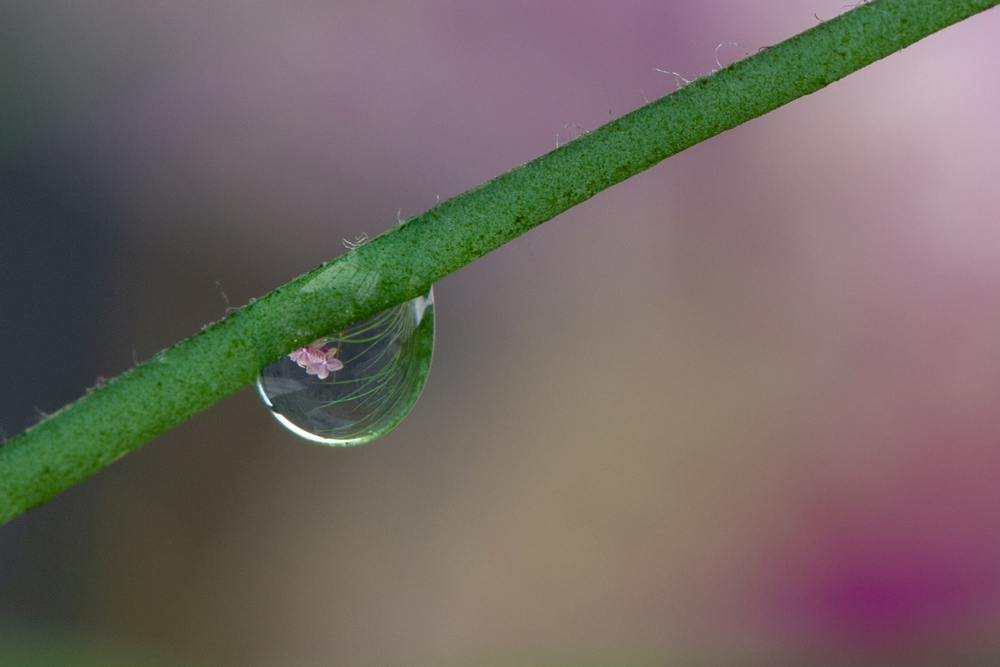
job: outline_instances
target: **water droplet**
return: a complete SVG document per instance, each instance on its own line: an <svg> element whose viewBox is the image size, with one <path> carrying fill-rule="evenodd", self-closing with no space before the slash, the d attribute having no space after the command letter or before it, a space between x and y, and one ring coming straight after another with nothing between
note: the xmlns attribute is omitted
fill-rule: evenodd
<svg viewBox="0 0 1000 667"><path fill-rule="evenodd" d="M397 425L414 405L426 381L432 355L434 319L432 289L428 294L384 311L317 340L263 369L258 377L257 384L262 398L278 420L297 435L316 442L338 446L358 445L378 437Z"/></svg>

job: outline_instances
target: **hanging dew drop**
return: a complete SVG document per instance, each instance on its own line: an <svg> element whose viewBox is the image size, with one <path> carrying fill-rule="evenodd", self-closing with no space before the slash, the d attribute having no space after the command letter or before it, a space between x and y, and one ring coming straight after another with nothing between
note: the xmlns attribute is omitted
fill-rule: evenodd
<svg viewBox="0 0 1000 667"><path fill-rule="evenodd" d="M432 289L428 294L386 310L319 339L264 368L258 377L257 386L264 401L278 420L297 435L315 442L335 446L357 445L381 436L401 421L414 405L425 383L432 356L434 328L433 295Z"/></svg>

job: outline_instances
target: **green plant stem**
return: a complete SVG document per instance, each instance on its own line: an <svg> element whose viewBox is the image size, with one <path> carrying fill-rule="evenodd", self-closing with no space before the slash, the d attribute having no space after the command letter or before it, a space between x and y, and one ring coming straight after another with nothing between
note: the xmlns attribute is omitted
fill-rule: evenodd
<svg viewBox="0 0 1000 667"><path fill-rule="evenodd" d="M339 258L298 278L82 397L0 447L0 521L5 521L82 480L166 430L253 381L260 368L319 337L393 305L426 293L432 283L597 193L693 145L819 89L934 32L998 4L1000 0L875 0L682 88L582 136L556 150L435 207Z"/></svg>

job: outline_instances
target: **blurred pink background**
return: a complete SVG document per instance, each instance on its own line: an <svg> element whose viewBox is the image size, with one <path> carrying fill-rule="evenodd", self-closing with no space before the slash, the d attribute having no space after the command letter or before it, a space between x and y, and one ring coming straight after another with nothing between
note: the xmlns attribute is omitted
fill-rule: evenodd
<svg viewBox="0 0 1000 667"><path fill-rule="evenodd" d="M0 619L207 665L478 664L513 657L652 661L651 664L986 664L1000 656L1000 14L994 9L918 44L827 89L687 151L546 224L440 282L436 287L438 341L430 382L412 414L383 440L334 451L295 438L268 415L249 388L151 443L80 486L0 530ZM83 296L66 296L79 335L58 329L64 291L82 284L70 273L41 298L32 283L4 273L6 406L0 425L9 432L344 250L342 239L370 236L675 88L671 69L690 79L716 68L716 45L738 41L751 54L843 11L843 1L317 2L7 2L0 8L6 86L12 100L0 146L8 199L48 208L52 191L72 199L45 219L51 243L12 204L1 223L9 257L35 247L40 257L82 249ZM62 373L38 368L38 341L70 346ZM722 64L744 57L744 49L724 44L717 52Z"/></svg>

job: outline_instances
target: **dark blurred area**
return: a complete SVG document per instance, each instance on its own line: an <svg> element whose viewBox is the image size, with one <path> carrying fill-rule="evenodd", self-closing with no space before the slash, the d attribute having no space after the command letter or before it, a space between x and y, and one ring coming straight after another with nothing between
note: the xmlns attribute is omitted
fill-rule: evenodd
<svg viewBox="0 0 1000 667"><path fill-rule="evenodd" d="M435 285L437 342L430 382L412 414L385 438L340 451L299 440L274 421L251 388L238 393L0 530L0 665L660 665L988 665L1000 656L1000 408L1000 248L998 16L994 10L950 29L822 91L697 147L593 199ZM399 2L36 2L0 2L0 426L8 436L246 302L345 251L343 241L371 235L676 88L674 70L690 80L845 11L837 1Z"/></svg>
<svg viewBox="0 0 1000 667"><path fill-rule="evenodd" d="M49 151L11 157L0 170L0 216L2 235L0 270L3 353L0 357L0 425L8 437L32 424L43 415L75 399L83 388L94 385L98 367L95 357L100 348L102 315L107 312L107 296L112 278L110 272L115 237L105 200L73 161L49 147ZM53 501L51 511L34 513L9 525L0 541L2 573L0 580L0 608L4 617L69 627L82 605L76 583L88 573L83 560L67 557L86 543L94 497L91 489L80 487Z"/></svg>

